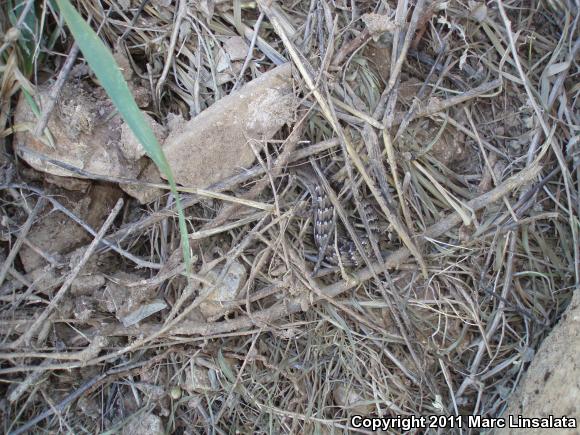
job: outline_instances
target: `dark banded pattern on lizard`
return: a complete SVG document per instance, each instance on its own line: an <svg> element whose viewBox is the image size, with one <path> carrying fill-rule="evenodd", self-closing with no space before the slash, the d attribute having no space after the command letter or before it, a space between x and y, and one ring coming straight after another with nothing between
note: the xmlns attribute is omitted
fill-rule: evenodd
<svg viewBox="0 0 580 435"><path fill-rule="evenodd" d="M299 179L310 193L312 206L313 237L318 250L318 259L314 269L316 273L322 261L335 265L341 264L345 267L357 267L363 264L363 259L354 242L344 237L337 237L335 242L336 226L336 215L334 207L327 194L319 182L316 174L312 171L304 169L296 170ZM376 216L372 211L370 204L363 204L363 211L371 225L376 224L377 220ZM370 254L370 243L366 236L361 235L360 239L366 254Z"/></svg>

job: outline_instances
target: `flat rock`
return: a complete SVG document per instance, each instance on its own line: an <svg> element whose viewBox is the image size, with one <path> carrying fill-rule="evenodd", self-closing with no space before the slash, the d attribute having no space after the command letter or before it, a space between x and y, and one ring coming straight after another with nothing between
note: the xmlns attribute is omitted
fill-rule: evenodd
<svg viewBox="0 0 580 435"><path fill-rule="evenodd" d="M509 415L517 421L518 416L544 418L549 416L575 418L576 422L580 422L580 365L578 358L580 351L580 292L576 291L571 303L559 322L542 344L516 391L509 399L509 404L503 416L507 421ZM519 433L536 434L550 433L545 429L521 429L507 428L497 430L496 435L521 434ZM580 429L557 429L557 434L579 434Z"/></svg>
<svg viewBox="0 0 580 435"><path fill-rule="evenodd" d="M241 169L249 166L254 162L255 156L248 142L253 140L259 149L258 141L270 140L282 126L292 120L296 103L292 88L291 64L284 64L273 69L247 84L239 90L223 98L191 120L171 129L164 145L164 151L170 164L177 183L187 186L204 187L234 174Z"/></svg>
<svg viewBox="0 0 580 435"><path fill-rule="evenodd" d="M201 294L207 294L206 299L199 306L201 312L206 318L217 315L223 312L223 304L235 300L239 292L246 282L247 276L247 272L244 266L239 261L233 261L220 282L219 278L223 270L221 267L214 270L209 271L206 277L209 281L218 283L217 285L207 288L204 287L201 291Z"/></svg>
<svg viewBox="0 0 580 435"><path fill-rule="evenodd" d="M165 191L162 189L143 184L133 184L119 183L120 188L128 194L135 198L142 204L147 204L162 196ZM136 180L149 183L165 184L160 175L160 173L156 165L149 158L142 158L144 167Z"/></svg>
<svg viewBox="0 0 580 435"><path fill-rule="evenodd" d="M244 38L237 36L229 37L224 44L224 48L228 55L231 61L244 60L248 52L249 47Z"/></svg>
<svg viewBox="0 0 580 435"><path fill-rule="evenodd" d="M64 86L55 109L50 118L47 127L52 139L52 143L45 137L36 137L29 131L34 129L37 119L25 98L21 98L15 110L15 125L29 126L15 135L15 148L20 157L35 169L54 176L67 177L71 180L83 178L80 174L70 171L51 163L41 156L76 167L95 175L137 179L144 166L142 158L145 151L116 111L115 107L102 89L92 87L87 83L70 81ZM160 143L165 138L165 130L150 117L145 115L146 119ZM41 87L36 98L41 108L47 104L50 87ZM139 191L137 196L139 200L150 199L152 194L146 197ZM63 178L58 185L63 185L67 179ZM144 175L151 177L150 171Z"/></svg>
<svg viewBox="0 0 580 435"><path fill-rule="evenodd" d="M61 212L54 210L48 202L35 224L27 235L27 240L37 249L53 257L58 257L68 253L92 240L92 236L78 224ZM96 230L102 225L121 193L118 189L110 185L104 185L96 184L87 192L72 191L56 188L47 189L46 193L55 196L62 205ZM21 249L19 253L24 270L30 272L44 265L45 261L36 251L26 244Z"/></svg>

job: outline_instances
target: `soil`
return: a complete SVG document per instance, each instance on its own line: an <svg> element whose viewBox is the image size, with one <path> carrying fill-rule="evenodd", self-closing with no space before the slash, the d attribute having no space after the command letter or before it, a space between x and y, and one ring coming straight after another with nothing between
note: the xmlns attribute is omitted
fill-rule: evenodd
<svg viewBox="0 0 580 435"><path fill-rule="evenodd" d="M504 413L503 418L511 416L515 419L519 416L531 416L546 418L550 416L559 417L565 416L580 421L580 365L578 358L580 351L580 293L576 292L572 301L560 320L538 350ZM570 435L580 434L580 428L558 430L559 433ZM515 429L498 430L497 435L517 434L521 432ZM528 429L527 433L541 434L546 433L545 429Z"/></svg>
<svg viewBox="0 0 580 435"><path fill-rule="evenodd" d="M67 16L41 2L17 2L9 17L0 11L0 201L0 428L5 433L314 433L356 432L352 416L385 417L480 415L487 418L564 416L580 420L580 323L577 142L578 6L568 1L511 2L301 1L228 2L219 0L90 2L79 0L73 4L108 49L158 141L181 191L185 229L179 224L175 198L162 174L123 120L87 61L95 52L83 46L76 60ZM312 213L323 204L328 237L358 252L356 264L319 261ZM50 115L43 135L34 134L43 115ZM17 20L25 4L34 4L22 21ZM183 240L187 242L191 261L184 262Z"/></svg>

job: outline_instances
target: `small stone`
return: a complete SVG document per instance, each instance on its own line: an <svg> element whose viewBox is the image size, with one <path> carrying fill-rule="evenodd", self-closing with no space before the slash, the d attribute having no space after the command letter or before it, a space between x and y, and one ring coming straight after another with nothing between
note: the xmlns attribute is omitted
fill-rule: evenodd
<svg viewBox="0 0 580 435"><path fill-rule="evenodd" d="M333 397L335 402L338 406L346 408L351 413L361 415L366 415L373 411L373 405L365 402L363 398L357 393L356 393L352 387L348 388L342 385L338 385L333 390Z"/></svg>
<svg viewBox="0 0 580 435"><path fill-rule="evenodd" d="M218 281L223 269L218 269L210 271L207 275L207 279L218 284L201 291L210 292L204 302L200 303L200 310L204 316L209 317L220 314L223 309L223 303L235 300L240 290L246 282L247 272L243 265L237 261L233 261L228 270L220 281Z"/></svg>
<svg viewBox="0 0 580 435"><path fill-rule="evenodd" d="M130 419L127 425L123 427L122 435L132 435L136 434L145 435L163 435L165 432L163 427L163 423L160 417L151 413L149 413L144 415L140 415L139 418Z"/></svg>
<svg viewBox="0 0 580 435"><path fill-rule="evenodd" d="M209 376L208 369L197 366L193 364L186 368L186 379L184 383L180 386L190 394L206 392L212 391L212 388Z"/></svg>
<svg viewBox="0 0 580 435"><path fill-rule="evenodd" d="M374 13L367 13L361 17L363 21L369 30L372 35L378 36L384 33L391 33L395 31L397 27L397 25L395 21L387 15L378 14Z"/></svg>
<svg viewBox="0 0 580 435"><path fill-rule="evenodd" d="M224 44L224 48L226 52L229 56L231 61L243 60L246 58L249 48L248 44L246 43L245 39L239 36L235 36L227 39Z"/></svg>
<svg viewBox="0 0 580 435"><path fill-rule="evenodd" d="M170 395L173 400L177 400L181 397L182 393L182 391L180 387L178 386L173 386L170 391Z"/></svg>
<svg viewBox="0 0 580 435"><path fill-rule="evenodd" d="M469 17L474 21L480 23L486 20L488 12L487 7L484 2L471 2L470 9L470 13Z"/></svg>

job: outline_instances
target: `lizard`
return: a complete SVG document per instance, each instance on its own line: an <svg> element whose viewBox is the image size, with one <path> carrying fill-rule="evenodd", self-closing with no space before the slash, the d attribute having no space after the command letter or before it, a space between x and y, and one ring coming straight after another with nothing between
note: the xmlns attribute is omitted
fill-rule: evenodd
<svg viewBox="0 0 580 435"><path fill-rule="evenodd" d="M314 171L302 167L295 170L298 179L306 188L310 194L312 207L313 235L314 241L318 250L316 263L313 272L317 272L323 261L332 265L341 265L345 267L358 267L363 264L363 260L353 241L347 238L338 236L335 239L336 229L336 212L328 195L319 181L318 177ZM367 215L368 221L376 224L377 218L371 210L370 204L363 204L363 209ZM361 236L361 242L367 254L370 254L370 244L367 236Z"/></svg>

